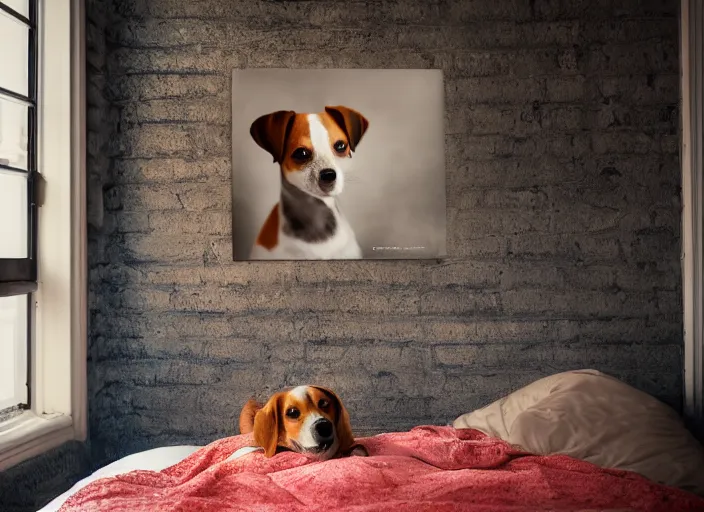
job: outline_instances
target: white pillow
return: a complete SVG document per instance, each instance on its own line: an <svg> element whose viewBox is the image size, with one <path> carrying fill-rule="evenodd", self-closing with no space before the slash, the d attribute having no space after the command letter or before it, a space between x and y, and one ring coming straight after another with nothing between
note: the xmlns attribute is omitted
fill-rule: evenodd
<svg viewBox="0 0 704 512"><path fill-rule="evenodd" d="M538 380L483 408L459 417L452 423L455 428L472 428L519 446L529 452L542 455L560 453L604 467L633 471L657 482L682 488L704 496L704 449L691 434L673 409L651 396L597 370L579 370L557 374Z"/></svg>

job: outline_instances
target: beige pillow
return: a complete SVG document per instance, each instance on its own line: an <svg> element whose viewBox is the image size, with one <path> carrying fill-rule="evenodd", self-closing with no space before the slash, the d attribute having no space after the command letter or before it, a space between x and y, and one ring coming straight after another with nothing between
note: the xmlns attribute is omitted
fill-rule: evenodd
<svg viewBox="0 0 704 512"><path fill-rule="evenodd" d="M633 471L657 482L682 488L704 496L704 450L686 428L675 411L655 398L603 373L593 370L578 370L553 375L539 380L483 408L459 417L452 423L455 428L473 428L521 447L527 451L542 455L560 453L591 462L599 466Z"/></svg>

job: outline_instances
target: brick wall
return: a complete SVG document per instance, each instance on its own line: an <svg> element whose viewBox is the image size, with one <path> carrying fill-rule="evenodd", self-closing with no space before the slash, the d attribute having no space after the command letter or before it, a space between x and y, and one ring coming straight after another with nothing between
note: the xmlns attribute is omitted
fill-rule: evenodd
<svg viewBox="0 0 704 512"><path fill-rule="evenodd" d="M96 246L103 236L104 212L104 195L103 190L111 185L111 159L113 136L117 129L118 111L111 103L108 97L107 78L107 46L106 29L113 21L115 17L110 0L86 0L86 51L87 153L87 164L88 184L87 189L88 223L91 250L89 256L91 267L100 251Z"/></svg>
<svg viewBox="0 0 704 512"><path fill-rule="evenodd" d="M590 367L610 372L679 408L682 394L682 315L679 257L680 172L678 158L678 85L677 0L462 0L338 1L120 0L108 34L107 85L120 117L107 151L93 154L98 176L111 164L104 186L105 224L91 242L90 424L95 455L100 460L158 444L205 442L234 433L239 406L253 393L263 397L282 386L310 382L330 385L343 395L358 431L367 432L446 422L539 377L566 369ZM230 184L230 76L232 67L442 68L445 72L448 241L449 260L421 262L323 262L235 263L231 261Z"/></svg>
<svg viewBox="0 0 704 512"><path fill-rule="evenodd" d="M85 444L72 440L33 459L28 460L0 473L0 511L5 512L35 512L59 495L66 491L75 483L86 476L91 471L90 453Z"/></svg>

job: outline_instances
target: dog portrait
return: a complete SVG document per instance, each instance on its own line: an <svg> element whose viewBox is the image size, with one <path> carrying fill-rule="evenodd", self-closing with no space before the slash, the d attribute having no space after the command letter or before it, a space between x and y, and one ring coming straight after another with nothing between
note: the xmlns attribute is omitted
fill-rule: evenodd
<svg viewBox="0 0 704 512"><path fill-rule="evenodd" d="M232 208L233 256L235 260L402 259L438 258L446 256L446 221L444 135L444 84L441 70L327 70L253 69L233 71L232 87Z"/></svg>

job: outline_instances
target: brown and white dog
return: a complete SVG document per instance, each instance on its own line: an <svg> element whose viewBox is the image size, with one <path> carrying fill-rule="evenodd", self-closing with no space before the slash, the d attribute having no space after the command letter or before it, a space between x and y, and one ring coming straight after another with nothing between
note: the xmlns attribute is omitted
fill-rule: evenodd
<svg viewBox="0 0 704 512"><path fill-rule="evenodd" d="M250 133L256 143L273 156L274 162L279 164L281 177L281 200L274 206L259 233L251 252L250 259L360 259L362 254L354 232L338 207L335 198L342 193L351 157L369 126L367 119L358 112L343 106L327 106L322 113L304 114L291 111L278 111L260 117L251 124Z"/></svg>
<svg viewBox="0 0 704 512"><path fill-rule="evenodd" d="M356 443L353 436L348 413L337 395L329 389L317 386L300 386L279 392L272 396L264 406L253 400L247 401L240 414L239 425L241 434L253 433L256 448L249 447L238 450L231 458L262 448L266 457L271 457L281 451L293 451L310 455L321 461L351 455L364 456L369 455L364 447Z"/></svg>

